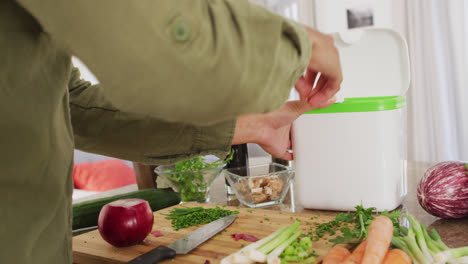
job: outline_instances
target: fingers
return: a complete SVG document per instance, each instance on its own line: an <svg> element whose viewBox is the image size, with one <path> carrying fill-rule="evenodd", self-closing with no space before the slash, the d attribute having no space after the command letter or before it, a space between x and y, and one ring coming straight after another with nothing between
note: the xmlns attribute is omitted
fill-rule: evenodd
<svg viewBox="0 0 468 264"><path fill-rule="evenodd" d="M296 83L295 87L298 92L300 96L300 99L306 101L314 92L313 86L314 86L317 76L319 73L309 70L307 70L306 76L301 76L301 77Z"/></svg>
<svg viewBox="0 0 468 264"><path fill-rule="evenodd" d="M309 97L310 91L311 89L312 91L312 87L308 82L302 75L298 81L297 81L295 86L296 90L299 94L300 95L300 99L305 101Z"/></svg>
<svg viewBox="0 0 468 264"><path fill-rule="evenodd" d="M328 78L326 76L322 75L321 75L314 90L317 92L318 91L324 88L325 88L326 85L328 81Z"/></svg>
<svg viewBox="0 0 468 264"><path fill-rule="evenodd" d="M316 87L317 91L315 94L308 98L308 104L313 107L318 108L323 108L323 105L327 105L329 102L336 94L339 90L339 85L335 80L335 82L328 80L327 79L326 83L322 83L320 88Z"/></svg>
<svg viewBox="0 0 468 264"><path fill-rule="evenodd" d="M306 81L312 85L312 86L314 85L318 75L319 75L319 73L311 70L309 69L307 69L306 77Z"/></svg>
<svg viewBox="0 0 468 264"><path fill-rule="evenodd" d="M293 160L293 154L288 152L284 152L282 155L278 156L276 156L277 158L289 161L292 160Z"/></svg>
<svg viewBox="0 0 468 264"><path fill-rule="evenodd" d="M343 78L338 50L334 44L334 39L330 36L309 28L306 28L313 46L313 50L308 69L308 73L320 73L320 76L314 89L308 94L307 99L308 103L314 108L318 108L328 104L331 99L339 90ZM305 80L313 84L311 80L307 80L307 75ZM310 77L317 77L317 74L315 74Z"/></svg>

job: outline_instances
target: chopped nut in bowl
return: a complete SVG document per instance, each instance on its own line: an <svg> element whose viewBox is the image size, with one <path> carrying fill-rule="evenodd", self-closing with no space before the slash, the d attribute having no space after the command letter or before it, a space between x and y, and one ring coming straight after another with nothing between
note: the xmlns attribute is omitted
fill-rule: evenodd
<svg viewBox="0 0 468 264"><path fill-rule="evenodd" d="M292 168L276 163L270 163L268 164L246 167L242 167L225 169L224 174L239 201L247 206L254 208L259 207L263 207L282 203L289 189L290 183L294 176L294 171Z"/></svg>

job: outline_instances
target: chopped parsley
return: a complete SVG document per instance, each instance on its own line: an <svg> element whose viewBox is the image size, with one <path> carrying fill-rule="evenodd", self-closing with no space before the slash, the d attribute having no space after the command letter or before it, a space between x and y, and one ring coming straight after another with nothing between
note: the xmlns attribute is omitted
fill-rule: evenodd
<svg viewBox="0 0 468 264"><path fill-rule="evenodd" d="M376 208L372 207L368 208L358 205L355 212L341 213L337 215L334 220L323 223L313 223L314 229L312 233L312 240L317 241L327 235L331 236L338 235L328 241L332 242L334 245L339 244L356 244L368 237L367 236L370 224L374 218L374 214L376 214ZM391 212L385 211L378 215L384 215L390 218L393 222L395 233L398 234L403 231L404 227L400 227L399 221L400 217L400 211L398 210ZM336 235L339 230L340 234Z"/></svg>

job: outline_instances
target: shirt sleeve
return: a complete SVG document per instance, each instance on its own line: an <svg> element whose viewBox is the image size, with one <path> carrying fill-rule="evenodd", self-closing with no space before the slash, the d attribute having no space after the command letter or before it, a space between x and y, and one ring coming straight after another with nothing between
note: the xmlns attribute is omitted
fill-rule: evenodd
<svg viewBox="0 0 468 264"><path fill-rule="evenodd" d="M102 92L115 107L126 113L143 114L160 120L205 125L232 119L241 114L256 112L268 112L278 108L285 102L291 89L308 64L311 54L311 44L304 27L245 0L140 0L136 1L120 0L18 0L38 21L46 32L58 45L85 62L103 85Z"/></svg>
<svg viewBox="0 0 468 264"><path fill-rule="evenodd" d="M149 164L172 164L178 161L200 155L213 154L223 159L230 149L235 127L235 120L225 121L207 126L202 126L164 121L150 116L124 112L115 107L105 98L100 85L92 85L88 82L81 79L78 68L73 68L69 84L71 118L76 148L85 151L137 162Z"/></svg>

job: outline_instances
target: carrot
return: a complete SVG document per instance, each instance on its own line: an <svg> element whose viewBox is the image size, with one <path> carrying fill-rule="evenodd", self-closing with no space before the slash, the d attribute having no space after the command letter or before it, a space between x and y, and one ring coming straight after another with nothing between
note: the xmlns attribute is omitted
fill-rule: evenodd
<svg viewBox="0 0 468 264"><path fill-rule="evenodd" d="M342 262L347 256L351 254L348 249L345 248L340 246L336 246L328 251L324 258L322 262L322 264L338 264Z"/></svg>
<svg viewBox="0 0 468 264"><path fill-rule="evenodd" d="M389 251L388 251L382 264L411 264L412 262L411 258L408 255L405 251L398 249L393 249Z"/></svg>
<svg viewBox="0 0 468 264"><path fill-rule="evenodd" d="M351 254L347 257L344 260L341 264L360 264L364 255L367 243L367 241L362 241Z"/></svg>
<svg viewBox="0 0 468 264"><path fill-rule="evenodd" d="M361 264L381 264L389 248L393 235L393 223L388 217L384 216L377 216L372 222L369 227L366 249Z"/></svg>

